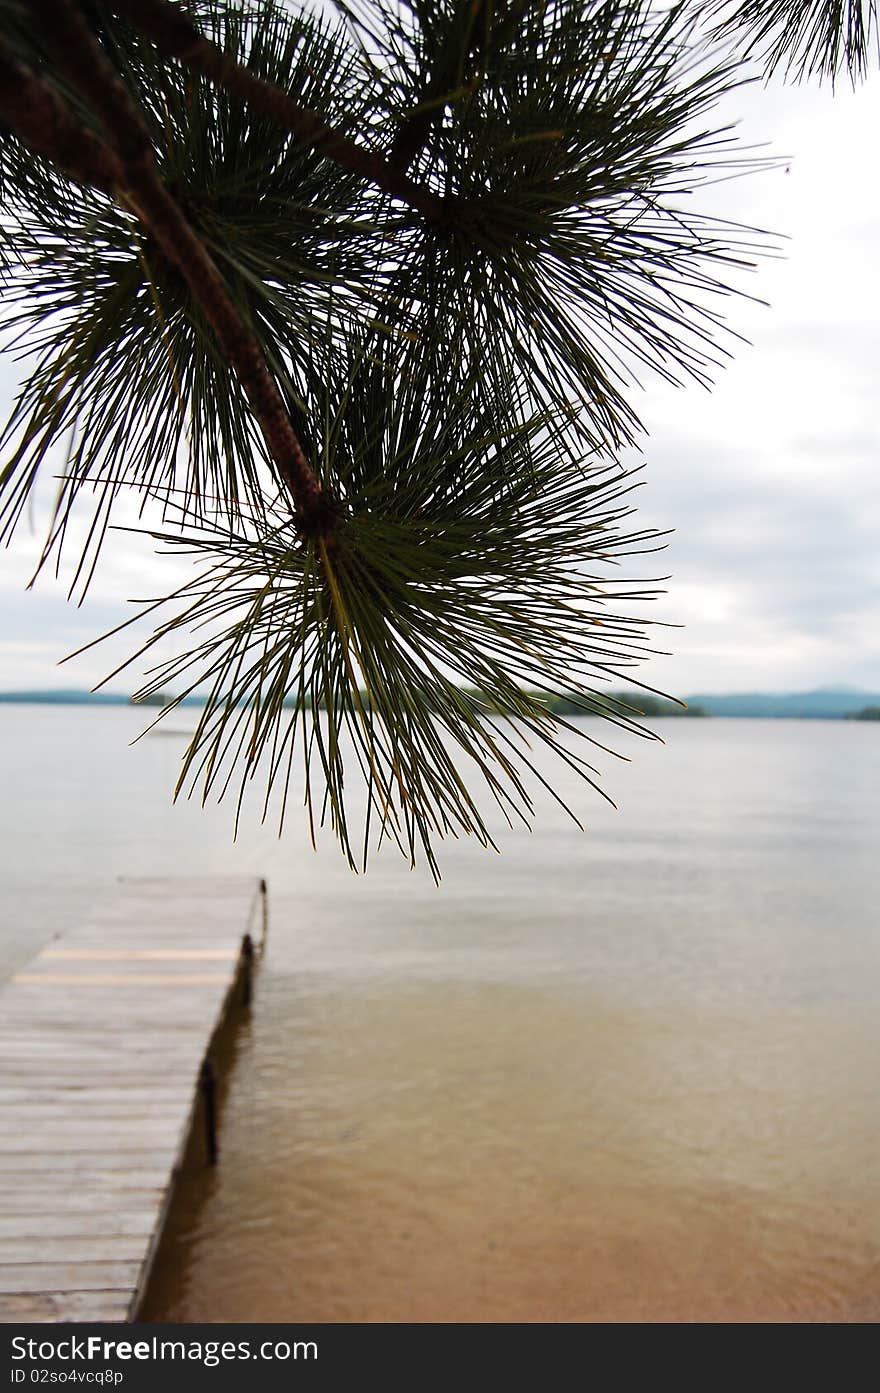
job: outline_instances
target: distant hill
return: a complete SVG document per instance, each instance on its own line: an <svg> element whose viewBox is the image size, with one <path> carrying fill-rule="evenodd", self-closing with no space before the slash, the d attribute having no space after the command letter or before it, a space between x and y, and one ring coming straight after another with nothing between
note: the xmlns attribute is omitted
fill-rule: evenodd
<svg viewBox="0 0 880 1393"><path fill-rule="evenodd" d="M697 694L687 697L687 702L698 705L710 716L804 719L839 719L852 716L869 706L880 704L880 696L869 693L846 689L840 690L821 689L809 692L781 694L771 693L752 693L723 695Z"/></svg>

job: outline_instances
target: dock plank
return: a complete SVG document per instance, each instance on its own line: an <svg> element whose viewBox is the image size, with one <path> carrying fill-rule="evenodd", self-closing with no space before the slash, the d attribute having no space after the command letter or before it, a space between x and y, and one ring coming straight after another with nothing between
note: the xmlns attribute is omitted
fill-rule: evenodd
<svg viewBox="0 0 880 1393"><path fill-rule="evenodd" d="M155 1215L155 1210L162 1205L166 1194L166 1183L147 1173L129 1174L127 1180L122 1182L122 1172L112 1172L98 1184L93 1180L87 1185L77 1180L77 1188L73 1190L60 1188L56 1182L43 1186L36 1182L24 1196L18 1188L0 1187L0 1215L19 1217L26 1214L36 1217L51 1215L65 1216L75 1212L98 1213L112 1212L117 1215L142 1212L146 1206ZM121 1197L118 1190L126 1191Z"/></svg>
<svg viewBox="0 0 880 1393"><path fill-rule="evenodd" d="M102 1291L89 1291L78 1292L0 1294L0 1323L109 1322L125 1322L128 1318L129 1299L125 1292Z"/></svg>
<svg viewBox="0 0 880 1393"><path fill-rule="evenodd" d="M0 1237L0 1269L18 1265L41 1265L45 1264L70 1266L82 1262L101 1262L111 1260L139 1264L142 1256L142 1238L137 1235L102 1234L97 1238L90 1235L76 1235L62 1236L56 1233L12 1239Z"/></svg>
<svg viewBox="0 0 880 1393"><path fill-rule="evenodd" d="M0 1242L7 1240L81 1238L91 1239L88 1216L84 1217L82 1211L35 1215L18 1213L10 1216L0 1217ZM141 1211L106 1217L102 1227L102 1238L113 1239L130 1235L139 1237L145 1241L152 1235L154 1224L154 1215L151 1207Z"/></svg>
<svg viewBox="0 0 880 1393"><path fill-rule="evenodd" d="M0 1321L85 1321L134 1319L195 1116L199 1068L237 987L244 934L257 930L260 882L254 878L221 876L209 879L152 877L126 881L77 928L65 928L0 988Z"/></svg>
<svg viewBox="0 0 880 1393"><path fill-rule="evenodd" d="M74 1291L82 1292L112 1290L132 1294L136 1286L140 1265L138 1261L124 1262L110 1260L67 1263L14 1263L0 1266L0 1294L26 1294Z"/></svg>

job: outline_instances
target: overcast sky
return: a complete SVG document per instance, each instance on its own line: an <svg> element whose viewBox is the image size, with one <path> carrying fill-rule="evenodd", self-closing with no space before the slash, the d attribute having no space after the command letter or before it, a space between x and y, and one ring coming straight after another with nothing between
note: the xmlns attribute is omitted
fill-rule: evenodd
<svg viewBox="0 0 880 1393"><path fill-rule="evenodd" d="M695 386L679 392L650 386L636 405L648 428L646 485L639 493L641 521L676 530L661 566L672 575L655 615L682 628L663 635L672 657L656 659L641 672L644 680L679 694L849 685L880 691L880 493L877 481L880 434L880 185L876 156L880 124L880 77L857 91L754 87L735 99L744 138L791 157L790 168L726 184L712 192L713 206L731 217L788 234L785 259L764 264L745 284L770 307L730 301L730 323L749 338L710 395ZM102 648L59 669L60 657L132 612L124 601L169 589L168 562L129 538L108 553L85 606L78 610L64 603L65 587L47 574L31 592L24 591L39 539L24 532L0 560L0 689L88 686L106 674L111 654ZM0 378L4 414L15 375L9 364Z"/></svg>

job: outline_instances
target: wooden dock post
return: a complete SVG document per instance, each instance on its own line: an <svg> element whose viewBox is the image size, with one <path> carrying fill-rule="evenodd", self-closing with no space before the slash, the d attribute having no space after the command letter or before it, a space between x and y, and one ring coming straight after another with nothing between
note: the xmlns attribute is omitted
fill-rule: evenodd
<svg viewBox="0 0 880 1393"><path fill-rule="evenodd" d="M265 884L253 877L126 879L81 927L63 932L0 988L0 1321L127 1321L136 1317L196 1113L203 1063L210 1065L210 1043L244 982L249 1002L253 917L259 913L265 934ZM209 1159L217 1159L216 1123L212 1112L206 1122Z"/></svg>

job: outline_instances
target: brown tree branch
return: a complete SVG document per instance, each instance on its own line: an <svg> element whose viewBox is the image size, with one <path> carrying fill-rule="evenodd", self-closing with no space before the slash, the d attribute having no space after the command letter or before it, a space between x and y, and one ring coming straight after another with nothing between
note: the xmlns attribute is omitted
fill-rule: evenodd
<svg viewBox="0 0 880 1393"><path fill-rule="evenodd" d="M119 157L82 124L58 94L27 67L16 59L0 39L0 117L19 137L29 150L49 159L77 182L98 189L111 196L125 176Z"/></svg>
<svg viewBox="0 0 880 1393"><path fill-rule="evenodd" d="M213 259L158 174L149 133L141 115L97 41L74 0L32 0L46 22L47 41L60 68L85 97L116 149L102 151L103 164L95 162L102 143L90 135L89 166L103 178L96 186L106 188L108 174L114 197L136 214L170 262L177 268L213 329L224 354L240 381L279 474L293 499L297 525L303 534L321 536L333 531L335 514L306 458L256 335L242 318ZM54 131L60 163L79 179L88 171L71 165L70 138L74 116L59 122L58 109L65 106L40 79L31 75L23 90L7 104L10 122L26 142L45 110L49 122L36 132L43 153L49 153ZM47 106L44 91L54 98Z"/></svg>
<svg viewBox="0 0 880 1393"><path fill-rule="evenodd" d="M326 157L416 210L433 223L448 223L454 212L454 203L416 184L406 173L328 125L312 110L303 106L281 88L256 76L205 36L191 18L168 0L112 0L112 9L152 41L161 53L179 59L185 66L235 94Z"/></svg>

